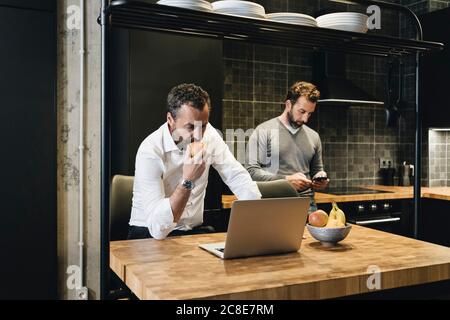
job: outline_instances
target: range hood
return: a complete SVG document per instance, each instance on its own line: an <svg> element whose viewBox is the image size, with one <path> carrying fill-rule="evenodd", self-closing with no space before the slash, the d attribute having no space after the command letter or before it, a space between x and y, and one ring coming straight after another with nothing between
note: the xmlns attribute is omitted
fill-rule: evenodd
<svg viewBox="0 0 450 320"><path fill-rule="evenodd" d="M318 102L321 104L346 105L384 105L384 102L377 99L356 85L350 80L346 79L346 70L345 55L340 53L314 53L314 73L313 80L321 93L321 98Z"/></svg>

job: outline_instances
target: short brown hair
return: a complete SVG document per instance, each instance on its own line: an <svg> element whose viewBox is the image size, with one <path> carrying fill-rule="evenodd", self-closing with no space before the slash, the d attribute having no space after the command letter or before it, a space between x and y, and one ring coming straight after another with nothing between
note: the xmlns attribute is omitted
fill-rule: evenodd
<svg viewBox="0 0 450 320"><path fill-rule="evenodd" d="M208 93L199 86L191 83L189 84L183 83L172 88L169 93L167 99L167 110L172 116L175 120L178 111L184 103L201 111L204 109L206 103L210 109L211 103L210 98Z"/></svg>
<svg viewBox="0 0 450 320"><path fill-rule="evenodd" d="M302 96L306 97L309 101L314 102L314 103L318 101L320 97L320 93L316 86L311 83L303 81L298 81L291 86L286 95L286 97L285 101L286 101L290 100L293 104L294 103L298 100L298 98Z"/></svg>

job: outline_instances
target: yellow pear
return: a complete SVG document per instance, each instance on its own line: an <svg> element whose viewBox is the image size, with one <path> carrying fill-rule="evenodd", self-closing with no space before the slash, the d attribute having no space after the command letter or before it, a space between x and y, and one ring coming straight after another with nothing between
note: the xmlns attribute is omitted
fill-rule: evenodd
<svg viewBox="0 0 450 320"><path fill-rule="evenodd" d="M336 219L328 219L328 221L325 227L326 228L333 228L338 227L338 220Z"/></svg>

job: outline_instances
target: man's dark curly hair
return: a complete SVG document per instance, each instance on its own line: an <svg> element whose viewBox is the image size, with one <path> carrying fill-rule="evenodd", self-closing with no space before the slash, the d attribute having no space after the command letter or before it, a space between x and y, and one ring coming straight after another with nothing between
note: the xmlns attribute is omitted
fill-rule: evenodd
<svg viewBox="0 0 450 320"><path fill-rule="evenodd" d="M209 94L199 86L192 84L181 84L172 88L169 93L167 99L167 110L172 116L175 119L178 111L184 103L201 111L204 109L206 103L210 109L211 106Z"/></svg>

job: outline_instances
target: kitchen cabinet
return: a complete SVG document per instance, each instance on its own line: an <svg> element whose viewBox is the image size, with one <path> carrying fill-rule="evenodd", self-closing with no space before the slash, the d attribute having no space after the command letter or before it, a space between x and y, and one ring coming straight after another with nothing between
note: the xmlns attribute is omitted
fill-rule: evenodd
<svg viewBox="0 0 450 320"><path fill-rule="evenodd" d="M450 97L447 92L450 79L450 33L446 27L450 18L450 8L436 11L424 15L420 17L423 26L424 38L431 41L441 42L445 45L444 50L431 56L424 56L422 60L421 89L421 104L423 107L423 123L424 127L441 127L450 128Z"/></svg>
<svg viewBox="0 0 450 320"><path fill-rule="evenodd" d="M450 201L434 199L422 199L422 213L420 218L419 233L419 238L425 241L446 246L450 246L450 235L449 231L450 225Z"/></svg>
<svg viewBox="0 0 450 320"><path fill-rule="evenodd" d="M56 227L56 32L56 17L54 11L47 11L48 6L39 7L37 0L32 7L40 10L33 10L3 6L7 1L0 1L0 38L2 42L0 53L0 122L0 136L2 148L0 163L2 170L0 174L2 183L0 187L2 209L0 215L1 270L0 299L56 299L57 268ZM55 0L52 8L56 7ZM26 2L20 0L18 4Z"/></svg>

